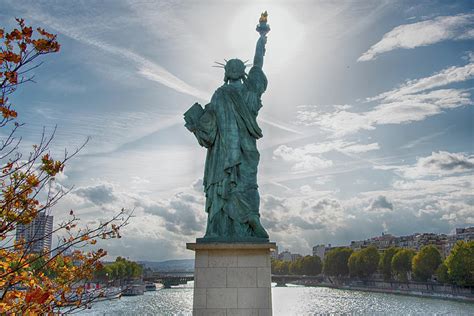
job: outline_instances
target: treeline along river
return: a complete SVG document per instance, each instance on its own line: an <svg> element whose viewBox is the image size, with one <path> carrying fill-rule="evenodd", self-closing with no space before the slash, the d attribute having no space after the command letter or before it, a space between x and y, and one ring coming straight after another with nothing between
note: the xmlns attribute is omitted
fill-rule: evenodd
<svg viewBox="0 0 474 316"><path fill-rule="evenodd" d="M272 291L273 315L300 315L333 314L382 315L474 315L474 304L472 303L390 294L376 293L318 287L290 286L286 287L274 287ZM146 292L144 296L124 297L118 300L98 302L93 305L91 309L80 313L82 315L192 315L193 283L190 282L185 286L168 289L160 289L154 292Z"/></svg>

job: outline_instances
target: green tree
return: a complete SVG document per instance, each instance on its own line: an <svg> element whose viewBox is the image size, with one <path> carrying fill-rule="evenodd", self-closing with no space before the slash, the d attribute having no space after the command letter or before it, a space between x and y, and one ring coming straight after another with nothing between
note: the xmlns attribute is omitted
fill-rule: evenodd
<svg viewBox="0 0 474 316"><path fill-rule="evenodd" d="M352 253L349 258L348 263L349 271L351 276L368 277L372 275L377 269L380 260L380 256L376 248L372 246L370 246L359 251Z"/></svg>
<svg viewBox="0 0 474 316"><path fill-rule="evenodd" d="M396 247L392 247L388 249L381 255L381 257L379 263L379 268L381 271L383 275L385 280L391 280L393 275L392 271L392 267L391 265L393 256L397 253L400 249Z"/></svg>
<svg viewBox="0 0 474 316"><path fill-rule="evenodd" d="M280 273L279 274L283 275L287 275L289 274L289 270L290 262L288 261L283 261L282 259L280 266L280 271L279 269Z"/></svg>
<svg viewBox="0 0 474 316"><path fill-rule="evenodd" d="M299 275L303 274L302 271L302 263L301 258L296 259L298 260L289 263L289 274L295 275Z"/></svg>
<svg viewBox="0 0 474 316"><path fill-rule="evenodd" d="M348 260L352 253L352 249L345 247L340 248L336 248L329 251L326 255L324 261L323 270L326 275L331 276L344 276L348 275L349 271L348 264Z"/></svg>
<svg viewBox="0 0 474 316"><path fill-rule="evenodd" d="M408 282L408 273L411 272L412 264L412 259L415 254L415 251L408 249L401 249L393 256L391 264L392 270L394 274L396 274L399 280L404 282Z"/></svg>
<svg viewBox="0 0 474 316"><path fill-rule="evenodd" d="M450 279L454 283L458 285L465 286L470 286L474 285L474 241L464 242L466 241L458 241L453 248L450 254L446 259L446 265L448 269L448 274Z"/></svg>
<svg viewBox="0 0 474 316"><path fill-rule="evenodd" d="M423 247L422 247L420 251L413 257L412 262L412 270L414 274L416 280L421 281L426 281L430 279L442 262L441 255L438 249L433 245L428 245Z"/></svg>
<svg viewBox="0 0 474 316"><path fill-rule="evenodd" d="M380 259L380 255L376 248L372 246L362 249L361 253L363 264L363 273L365 277L369 277L370 276L377 271L378 265Z"/></svg>
<svg viewBox="0 0 474 316"><path fill-rule="evenodd" d="M137 278L141 276L143 272L142 266L135 262L125 259L121 257L117 257L115 262L107 264L100 270L96 272L95 277L99 279L105 278L109 280L119 280L121 281L126 279L130 279Z"/></svg>
<svg viewBox="0 0 474 316"><path fill-rule="evenodd" d="M309 255L299 259L301 262L302 270L302 274L315 276L320 274L322 270L322 264L321 259L317 256L309 256Z"/></svg>
<svg viewBox="0 0 474 316"><path fill-rule="evenodd" d="M360 251L356 251L351 254L348 260L348 263L349 273L351 277L361 277L362 275L362 259Z"/></svg>
<svg viewBox="0 0 474 316"><path fill-rule="evenodd" d="M276 269L277 271L276 266L278 264L279 260L271 258L271 273L273 274L277 274Z"/></svg>
<svg viewBox="0 0 474 316"><path fill-rule="evenodd" d="M448 269L445 263L443 261L436 270L435 274L437 278L438 282L445 283L449 283L450 281L448 271Z"/></svg>
<svg viewBox="0 0 474 316"><path fill-rule="evenodd" d="M290 262L276 259L274 260L272 260L272 273L279 275L285 275L289 274Z"/></svg>

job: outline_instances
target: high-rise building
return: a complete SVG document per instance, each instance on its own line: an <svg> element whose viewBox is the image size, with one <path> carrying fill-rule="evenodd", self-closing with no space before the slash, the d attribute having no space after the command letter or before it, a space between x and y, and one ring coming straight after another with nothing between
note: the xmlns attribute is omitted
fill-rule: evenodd
<svg viewBox="0 0 474 316"><path fill-rule="evenodd" d="M52 242L53 216L40 213L32 222L26 225L18 224L16 228L16 240L24 239L26 244L25 245L26 251L29 253L40 253L46 251L51 250Z"/></svg>

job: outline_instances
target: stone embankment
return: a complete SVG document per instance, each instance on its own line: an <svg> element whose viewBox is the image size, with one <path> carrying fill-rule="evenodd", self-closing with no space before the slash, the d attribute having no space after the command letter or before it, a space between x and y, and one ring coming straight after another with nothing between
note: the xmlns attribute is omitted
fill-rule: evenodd
<svg viewBox="0 0 474 316"><path fill-rule="evenodd" d="M410 282L406 283L400 282L388 282L380 280L360 281L346 280L345 282L337 283L326 282L310 284L306 282L305 285L320 286L342 289L373 292L395 294L444 299L472 302L474 303L474 287L462 287L453 285L433 283Z"/></svg>

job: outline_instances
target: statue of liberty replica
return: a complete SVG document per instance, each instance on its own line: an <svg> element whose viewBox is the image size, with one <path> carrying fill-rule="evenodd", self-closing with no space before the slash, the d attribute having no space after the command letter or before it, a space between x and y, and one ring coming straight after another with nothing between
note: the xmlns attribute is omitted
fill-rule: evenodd
<svg viewBox="0 0 474 316"><path fill-rule="evenodd" d="M207 227L204 238L199 238L197 242L253 242L257 241L268 242L269 236L260 222L259 206L260 202L257 181L257 171L260 156L255 142L263 136L256 120L259 110L262 106L261 97L267 87L267 79L262 69L264 59L267 34L270 30L267 20L267 12L263 12L256 29L260 36L256 45L256 49L252 67L246 72L247 65L240 59L231 59L223 63L217 64L225 70L224 79L224 84L215 91L210 102L203 108L196 102L184 115L186 128L194 134L201 146L207 148L207 154L203 182L206 199L205 210L208 214Z"/></svg>

